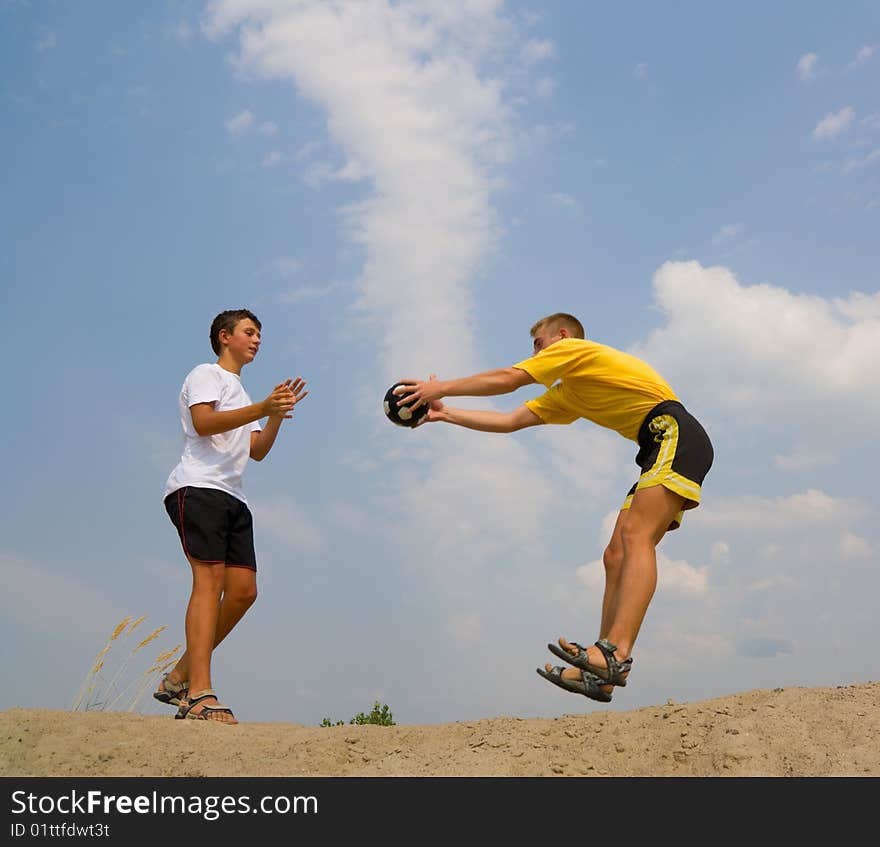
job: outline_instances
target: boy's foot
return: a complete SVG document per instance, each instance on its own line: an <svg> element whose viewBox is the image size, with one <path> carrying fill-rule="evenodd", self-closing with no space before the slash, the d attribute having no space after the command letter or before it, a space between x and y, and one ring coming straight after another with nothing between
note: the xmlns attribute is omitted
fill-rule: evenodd
<svg viewBox="0 0 880 847"><path fill-rule="evenodd" d="M154 699L160 702L174 706L178 706L187 696L189 682L181 680L173 680L170 673L164 675L160 681L157 689L153 694Z"/></svg>
<svg viewBox="0 0 880 847"><path fill-rule="evenodd" d="M578 682L582 680L582 672L578 668L563 668L560 675L563 680L574 682ZM611 695L613 691L613 686L609 684L604 684L599 686L601 691L606 694ZM549 674L553 669L552 663L545 663L545 669Z"/></svg>
<svg viewBox="0 0 880 847"><path fill-rule="evenodd" d="M561 648L573 658L577 657L583 649L587 657L587 670L602 678L608 678L608 664L605 654L595 645L582 648L570 642L563 637L559 637L558 643ZM629 674L628 656L621 656L616 650L614 655L619 665L624 665L626 669L621 668L620 676L621 684L625 684ZM577 669L567 670L563 674L563 678L568 679L580 678ZM610 685L602 686L602 690L610 693L614 686Z"/></svg>
<svg viewBox="0 0 880 847"><path fill-rule="evenodd" d="M198 696L194 696L189 700L182 700L177 717L181 718L201 720L208 720L234 726L238 722L231 709L219 702L213 691L206 691Z"/></svg>
<svg viewBox="0 0 880 847"><path fill-rule="evenodd" d="M613 694L602 690L602 680L593 674L586 671L580 671L581 680L570 680L562 676L566 669L560 666L551 667L548 663L545 670L537 668L537 673L543 678L555 685L569 692L580 694L592 700L605 703L611 702Z"/></svg>

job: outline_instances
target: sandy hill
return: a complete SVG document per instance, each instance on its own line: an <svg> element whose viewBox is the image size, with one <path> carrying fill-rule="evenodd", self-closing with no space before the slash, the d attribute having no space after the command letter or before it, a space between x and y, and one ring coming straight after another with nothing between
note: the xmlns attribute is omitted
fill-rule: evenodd
<svg viewBox="0 0 880 847"><path fill-rule="evenodd" d="M172 717L14 708L0 713L0 776L568 776L880 776L880 681L836 687L757 690L704 701L645 707L628 712L601 711L550 718L501 717L436 725L357 726L319 727L285 723L244 723L229 728L199 721L175 721Z"/></svg>

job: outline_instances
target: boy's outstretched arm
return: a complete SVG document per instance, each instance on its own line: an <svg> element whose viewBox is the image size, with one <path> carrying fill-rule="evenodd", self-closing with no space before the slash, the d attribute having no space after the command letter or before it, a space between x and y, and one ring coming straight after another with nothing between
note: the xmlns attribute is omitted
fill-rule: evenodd
<svg viewBox="0 0 880 847"><path fill-rule="evenodd" d="M499 433L508 433L544 423L543 421L524 404L509 412L501 412L478 410L467 410L449 407L437 400L431 402L428 413L416 427L432 422L446 422L477 431Z"/></svg>
<svg viewBox="0 0 880 847"><path fill-rule="evenodd" d="M492 370L466 377L449 380L438 380L432 375L428 381L420 381L412 379L403 379L398 381L408 386L401 394L401 399L398 403L410 406L414 410L424 404L439 400L444 397L457 396L493 396L510 393L523 386L535 382L534 378L522 369L511 367Z"/></svg>
<svg viewBox="0 0 880 847"><path fill-rule="evenodd" d="M278 413L269 415L266 425L261 431L251 433L250 457L256 461L262 461L270 451L274 443L283 420L292 418L293 407L309 393L305 388L305 382L299 377L292 381L288 379L273 390L273 396L276 391L287 389L292 396L292 404L287 412L282 411ZM287 403L282 403L282 410Z"/></svg>

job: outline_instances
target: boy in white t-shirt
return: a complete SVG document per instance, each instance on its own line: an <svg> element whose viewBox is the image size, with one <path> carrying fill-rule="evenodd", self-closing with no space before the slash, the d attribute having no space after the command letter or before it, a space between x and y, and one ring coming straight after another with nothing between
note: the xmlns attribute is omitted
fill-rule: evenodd
<svg viewBox="0 0 880 847"><path fill-rule="evenodd" d="M223 311L213 320L209 337L218 362L198 365L187 375L180 392L179 409L184 441L182 457L167 479L164 495L165 508L177 531L193 574L193 586L185 618L186 650L174 668L164 676L154 696L158 701L178 706L177 718L212 720L228 724L237 723L231 709L219 702L210 682L212 650L228 635L257 597L252 517L242 486L242 474L249 458L260 461L270 452L283 420L292 418L293 407L308 394L301 378L284 380L261 402L254 404L240 383L241 368L255 359L261 341L261 323L249 309ZM261 418L269 419L263 428Z"/></svg>

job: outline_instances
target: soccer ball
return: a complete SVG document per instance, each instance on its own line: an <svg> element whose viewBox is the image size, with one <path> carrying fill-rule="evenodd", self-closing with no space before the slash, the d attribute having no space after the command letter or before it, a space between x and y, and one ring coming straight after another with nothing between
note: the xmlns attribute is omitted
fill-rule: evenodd
<svg viewBox="0 0 880 847"><path fill-rule="evenodd" d="M397 425L411 428L417 425L428 411L428 405L424 404L413 412L408 405L398 405L398 398L405 386L401 383L396 383L387 390L384 399L384 411L389 420Z"/></svg>

